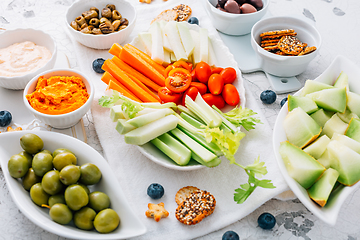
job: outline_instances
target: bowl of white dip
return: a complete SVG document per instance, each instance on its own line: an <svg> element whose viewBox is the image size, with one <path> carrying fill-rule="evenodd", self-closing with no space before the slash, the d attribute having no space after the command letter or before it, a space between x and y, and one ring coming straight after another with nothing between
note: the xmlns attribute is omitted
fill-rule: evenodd
<svg viewBox="0 0 360 240"><path fill-rule="evenodd" d="M48 34L40 30L30 29L22 29L18 29L10 30L6 30L0 34L0 86L8 89L19 90L24 89L26 85L32 78L40 73L53 68L55 63L57 51L56 44L53 38Z"/></svg>

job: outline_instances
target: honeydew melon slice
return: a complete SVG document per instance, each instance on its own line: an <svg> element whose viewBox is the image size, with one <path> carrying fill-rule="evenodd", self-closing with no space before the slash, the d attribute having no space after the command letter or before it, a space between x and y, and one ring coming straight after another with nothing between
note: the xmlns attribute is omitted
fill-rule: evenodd
<svg viewBox="0 0 360 240"><path fill-rule="evenodd" d="M312 143L303 149L304 151L312 156L316 159L320 158L321 156L325 151L327 146L330 141L330 139L327 135L323 135L317 139Z"/></svg>
<svg viewBox="0 0 360 240"><path fill-rule="evenodd" d="M202 61L208 63L209 61L209 47L208 34L208 30L204 28L200 28L199 34L200 44L200 61Z"/></svg>
<svg viewBox="0 0 360 240"><path fill-rule="evenodd" d="M209 60L208 64L211 66L218 66L218 62L216 56L213 46L212 41L209 36L208 41L210 42L208 43L209 45L208 44L209 50L209 57L208 61Z"/></svg>
<svg viewBox="0 0 360 240"><path fill-rule="evenodd" d="M360 154L360 142L357 141L345 135L340 134L336 133L334 133L333 138L332 136L331 140L336 140L342 143L356 152Z"/></svg>
<svg viewBox="0 0 360 240"><path fill-rule="evenodd" d="M359 142L360 142L360 120L358 119L352 118L349 123L348 127L345 133L345 135Z"/></svg>
<svg viewBox="0 0 360 240"><path fill-rule="evenodd" d="M314 183L312 187L308 189L308 193L311 199L321 206L322 207L324 207L336 182L339 176L339 174L335 169L329 168L322 175L318 181Z"/></svg>
<svg viewBox="0 0 360 240"><path fill-rule="evenodd" d="M356 152L339 141L333 140L328 144L327 148L332 157L332 162L330 166L339 172L339 176L338 181L344 185L351 186L360 180L360 154L356 153Z"/></svg>
<svg viewBox="0 0 360 240"><path fill-rule="evenodd" d="M320 109L310 115L322 128L325 124L331 117L334 113L332 112L325 111L324 109Z"/></svg>
<svg viewBox="0 0 360 240"><path fill-rule="evenodd" d="M360 95L353 92L347 92L347 107L350 111L358 116L360 116Z"/></svg>
<svg viewBox="0 0 360 240"><path fill-rule="evenodd" d="M344 121L345 123L349 123L352 118L354 118L359 119L358 115L357 115L349 110L350 109L346 109L344 113L336 113L340 119Z"/></svg>
<svg viewBox="0 0 360 240"><path fill-rule="evenodd" d="M171 53L167 50L164 49L164 60L162 65L166 67L167 66L171 63Z"/></svg>
<svg viewBox="0 0 360 240"><path fill-rule="evenodd" d="M307 80L305 83L303 88L300 93L300 96L304 96L310 93L316 92L321 90L326 89L333 88L333 86L320 82L311 80Z"/></svg>
<svg viewBox="0 0 360 240"><path fill-rule="evenodd" d="M199 33L194 30L190 30L190 33L195 44L194 50L193 53L193 61L194 67L197 63L201 62L200 57L200 37Z"/></svg>
<svg viewBox="0 0 360 240"><path fill-rule="evenodd" d="M289 175L291 177L296 181L303 187L307 189L312 186L325 170L325 168L311 156L298 147L294 145L287 141L280 143L279 152L283 160Z"/></svg>
<svg viewBox="0 0 360 240"><path fill-rule="evenodd" d="M161 27L160 28L160 23L156 21L150 26L149 31L151 34L151 43L152 41L151 50L151 58L156 62L160 64L162 64L164 60L164 56L163 39Z"/></svg>
<svg viewBox="0 0 360 240"><path fill-rule="evenodd" d="M324 108L325 110L344 113L346 109L347 98L346 93L346 89L345 87L343 88L336 88L326 89L311 93L307 94L306 97L308 97L315 101L318 106Z"/></svg>
<svg viewBox="0 0 360 240"><path fill-rule="evenodd" d="M348 75L346 73L342 71L336 80L334 84L334 88L335 87L341 88L346 87L346 88L349 92L349 90Z"/></svg>
<svg viewBox="0 0 360 240"><path fill-rule="evenodd" d="M170 52L172 52L173 51L171 47L170 43L166 35L165 36L164 27L167 23L167 21L162 20L160 21L159 21L162 32L163 44L164 49Z"/></svg>
<svg viewBox="0 0 360 240"><path fill-rule="evenodd" d="M320 134L322 129L316 122L313 118L311 118L302 108L298 107L288 113L283 123L285 133L289 142L301 148L305 147L316 139Z"/></svg>
<svg viewBox="0 0 360 240"><path fill-rule="evenodd" d="M181 41L183 45L185 52L188 58L192 54L195 47L195 44L192 38L188 27L188 23L186 22L177 22L177 27L180 35Z"/></svg>
<svg viewBox="0 0 360 240"><path fill-rule="evenodd" d="M327 169L331 167L332 159L332 158L329 152L326 147L326 150L325 151L321 156L321 157L316 160L321 164Z"/></svg>
<svg viewBox="0 0 360 240"><path fill-rule="evenodd" d="M323 128L323 133L327 135L330 138L332 138L334 133L345 134L346 129L348 128L348 124L344 122L339 118L337 114L334 114L325 124Z"/></svg>
<svg viewBox="0 0 360 240"><path fill-rule="evenodd" d="M318 107L316 103L311 99L306 97L298 96L288 95L288 108L289 112L298 107L301 107L306 113L310 114L318 110Z"/></svg>
<svg viewBox="0 0 360 240"><path fill-rule="evenodd" d="M176 58L176 60L182 60L187 61L188 59L187 54L186 56L185 50L181 41L180 35L175 21L170 21L165 25L163 29L168 39L172 49Z"/></svg>
<svg viewBox="0 0 360 240"><path fill-rule="evenodd" d="M138 34L139 39L144 48L147 55L152 56L152 36L150 32L142 32Z"/></svg>
<svg viewBox="0 0 360 240"><path fill-rule="evenodd" d="M171 52L170 55L170 61L172 62L176 62L177 61L174 53L175 52Z"/></svg>

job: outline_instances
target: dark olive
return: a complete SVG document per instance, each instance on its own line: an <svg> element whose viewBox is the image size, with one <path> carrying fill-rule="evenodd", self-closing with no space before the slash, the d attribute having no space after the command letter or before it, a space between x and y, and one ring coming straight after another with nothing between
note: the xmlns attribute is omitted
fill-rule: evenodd
<svg viewBox="0 0 360 240"><path fill-rule="evenodd" d="M98 183L100 180L102 175L101 172L97 166L91 163L88 163L84 164L80 167L81 175L79 182L82 183L86 185L92 185Z"/></svg>
<svg viewBox="0 0 360 240"><path fill-rule="evenodd" d="M106 8L103 8L101 12L101 16L106 18L111 19L112 15L112 11L108 8L104 7Z"/></svg>
<svg viewBox="0 0 360 240"><path fill-rule="evenodd" d="M26 152L27 151L23 151L18 154L23 156L28 160L29 166L30 168L32 165L32 159L33 159L32 155Z"/></svg>
<svg viewBox="0 0 360 240"><path fill-rule="evenodd" d="M84 20L88 21L93 18L98 18L98 13L94 10L88 10L90 11L86 11L82 13L82 16L86 19Z"/></svg>
<svg viewBox="0 0 360 240"><path fill-rule="evenodd" d="M108 8L112 11L116 10L116 6L113 4L108 4L107 3L106 8Z"/></svg>
<svg viewBox="0 0 360 240"><path fill-rule="evenodd" d="M103 22L105 23L101 23L99 26L100 29L103 34L108 34L114 32L114 28L112 24L109 22Z"/></svg>
<svg viewBox="0 0 360 240"><path fill-rule="evenodd" d="M126 27L129 23L129 22L126 18L122 18L120 21L121 21L121 25L120 23L121 27L122 25L126 25Z"/></svg>
<svg viewBox="0 0 360 240"><path fill-rule="evenodd" d="M78 16L80 17L75 18L75 22L80 26L82 26L85 22L86 24L86 21L84 17L82 16Z"/></svg>
<svg viewBox="0 0 360 240"><path fill-rule="evenodd" d="M26 174L22 179L22 184L25 190L29 191L34 184L41 182L41 177L37 176L32 168L29 168L29 169Z"/></svg>
<svg viewBox="0 0 360 240"><path fill-rule="evenodd" d="M127 28L127 25L121 25L118 30L119 31L123 29Z"/></svg>
<svg viewBox="0 0 360 240"><path fill-rule="evenodd" d="M92 31L93 34L98 35L103 34L99 28L94 28Z"/></svg>
<svg viewBox="0 0 360 240"><path fill-rule="evenodd" d="M95 227L94 226L93 222L96 215L96 212L92 209L88 207L85 207L75 212L74 217L74 224L79 228L85 230L91 230Z"/></svg>
<svg viewBox="0 0 360 240"><path fill-rule="evenodd" d="M116 20L112 22L113 28L114 26L114 31L117 31L119 27L121 22L119 21L121 20Z"/></svg>
<svg viewBox="0 0 360 240"><path fill-rule="evenodd" d="M112 23L110 21L110 20L104 17L100 18L100 24L106 22Z"/></svg>
<svg viewBox="0 0 360 240"><path fill-rule="evenodd" d="M29 168L29 164L27 159L24 156L17 154L12 156L11 157L8 162L8 168L10 175L14 178L20 178L24 176L27 172Z"/></svg>
<svg viewBox="0 0 360 240"><path fill-rule="evenodd" d="M80 32L81 30L87 28L88 26L87 22L86 24L85 22L84 24L80 26L80 30L81 28Z"/></svg>
<svg viewBox="0 0 360 240"><path fill-rule="evenodd" d="M88 10L93 10L97 12L99 15L99 9L95 7L92 7Z"/></svg>
<svg viewBox="0 0 360 240"><path fill-rule="evenodd" d="M112 20L115 21L115 20L119 20L123 17L122 16L117 10L113 10L112 13Z"/></svg>
<svg viewBox="0 0 360 240"><path fill-rule="evenodd" d="M100 20L96 18L92 18L91 20L90 18L89 25L95 26L93 27L98 27L100 23Z"/></svg>
<svg viewBox="0 0 360 240"><path fill-rule="evenodd" d="M32 133L27 133L20 138L20 144L23 149L27 152L31 154L35 154L39 152L40 152L43 147L43 143L42 139L38 136Z"/></svg>

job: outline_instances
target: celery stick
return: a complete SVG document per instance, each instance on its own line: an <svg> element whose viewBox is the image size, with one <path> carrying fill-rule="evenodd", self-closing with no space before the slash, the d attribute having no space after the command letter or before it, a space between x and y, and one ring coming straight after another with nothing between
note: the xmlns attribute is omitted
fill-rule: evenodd
<svg viewBox="0 0 360 240"><path fill-rule="evenodd" d="M170 158L178 164L182 166L188 164L191 158L191 151L185 146L169 134L168 133L164 133L164 134L150 141L153 144L160 150Z"/></svg>
<svg viewBox="0 0 360 240"><path fill-rule="evenodd" d="M233 124L224 117L218 113L217 113L222 119L222 126L220 127L224 127L220 129L228 130L234 133L240 130Z"/></svg>
<svg viewBox="0 0 360 240"><path fill-rule="evenodd" d="M136 117L129 120L127 122L135 127L140 127L150 123L166 116L173 113L173 110L169 109L170 108L166 108L164 109L160 109L153 112L148 113L143 115L137 116Z"/></svg>
<svg viewBox="0 0 360 240"><path fill-rule="evenodd" d="M207 167L214 167L218 166L221 162L221 159L220 158L216 158L209 162L204 162L199 156L192 152L192 156L191 154L192 159L193 159L199 163Z"/></svg>
<svg viewBox="0 0 360 240"><path fill-rule="evenodd" d="M117 121L119 119L125 119L125 116L121 108L121 105L116 105L110 108L110 117L113 122Z"/></svg>
<svg viewBox="0 0 360 240"><path fill-rule="evenodd" d="M184 144L192 151L200 157L203 161L208 162L209 162L216 158L217 156L213 153L205 148L200 144L193 139L177 128L175 128L170 131L178 140L179 140Z"/></svg>
<svg viewBox="0 0 360 240"><path fill-rule="evenodd" d="M131 131L135 129L135 128L137 128L132 125L128 123L126 119L118 119L117 122L117 124L115 128L120 134L124 134Z"/></svg>
<svg viewBox="0 0 360 240"><path fill-rule="evenodd" d="M125 134L124 137L125 142L129 144L140 145L142 145L159 136L175 128L176 128L177 124L179 120L176 116L172 115L168 115L160 119L133 130Z"/></svg>
<svg viewBox="0 0 360 240"><path fill-rule="evenodd" d="M205 125L200 119L200 121L196 119L192 116L184 112L183 111L180 115L183 119L192 125L197 128L202 129L201 125L202 126L206 126Z"/></svg>
<svg viewBox="0 0 360 240"><path fill-rule="evenodd" d="M218 156L222 156L223 154L219 147L215 144L211 142L209 144L204 137L198 134L195 134L191 132L185 128L179 125L178 128L188 135L188 136L192 138L204 147Z"/></svg>
<svg viewBox="0 0 360 240"><path fill-rule="evenodd" d="M201 121L201 119L199 118L187 108L185 106L179 105L178 106L178 110L182 113L186 113L186 114L191 116L193 118L199 121Z"/></svg>

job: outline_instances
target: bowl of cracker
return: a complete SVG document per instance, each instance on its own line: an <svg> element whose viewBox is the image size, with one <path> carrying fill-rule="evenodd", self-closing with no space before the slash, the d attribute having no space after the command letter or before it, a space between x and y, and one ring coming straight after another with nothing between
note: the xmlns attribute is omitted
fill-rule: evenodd
<svg viewBox="0 0 360 240"><path fill-rule="evenodd" d="M290 77L298 75L305 71L308 65L316 56L321 45L321 36L315 27L305 20L299 18L286 16L282 16L278 17L272 17L261 20L254 25L251 31L251 44L261 63L262 69L266 72L273 75L281 77Z"/></svg>

